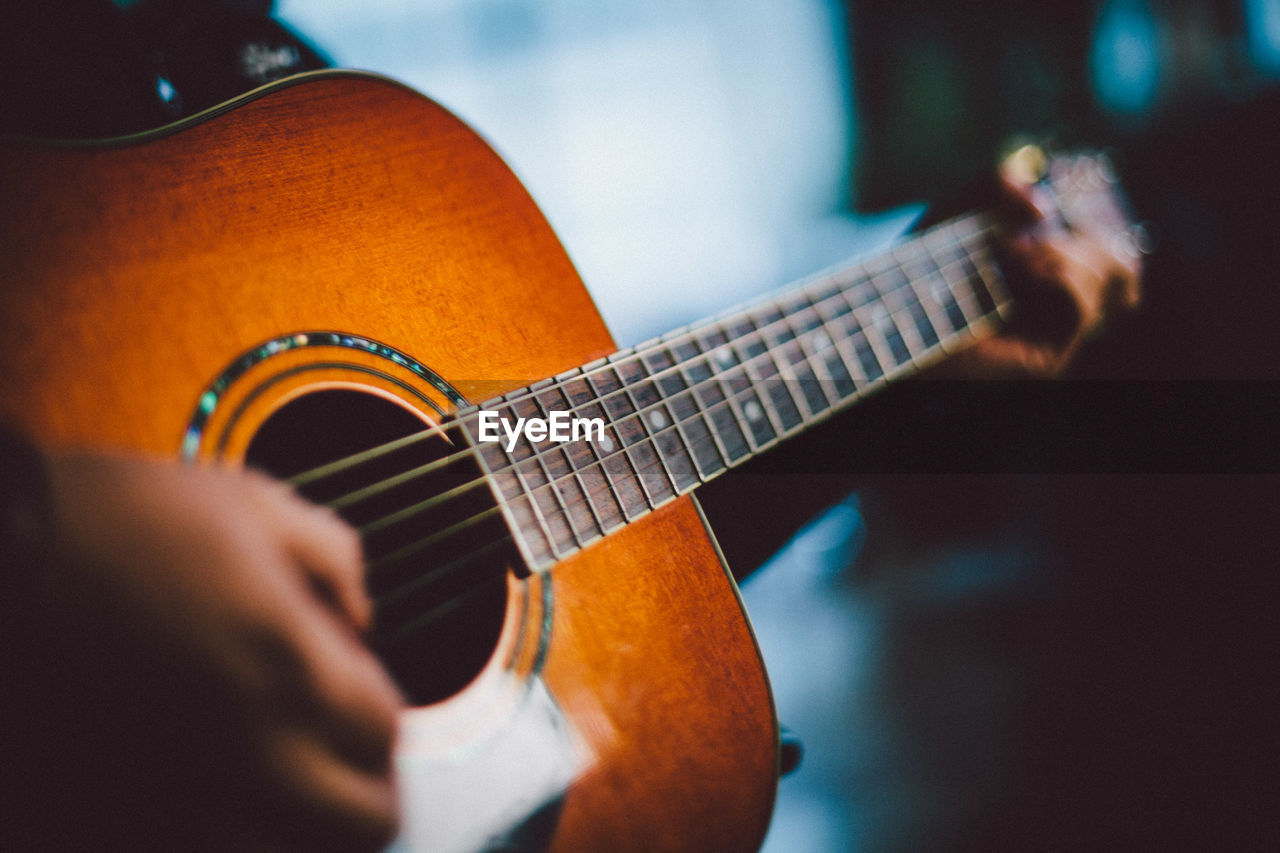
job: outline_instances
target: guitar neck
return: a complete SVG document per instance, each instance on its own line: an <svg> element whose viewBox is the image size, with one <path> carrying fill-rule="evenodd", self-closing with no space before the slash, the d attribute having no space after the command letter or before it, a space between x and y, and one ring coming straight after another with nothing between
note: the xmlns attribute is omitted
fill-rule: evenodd
<svg viewBox="0 0 1280 853"><path fill-rule="evenodd" d="M990 250L991 221L983 214L972 214L937 225L881 256L825 273L797 287L458 412L454 424L475 449L529 569L541 570L835 413L890 382L913 373L993 329L1011 303ZM571 441L535 440L502 432L482 431L481 412L509 424L562 412L574 419L598 419L604 430L571 435Z"/></svg>

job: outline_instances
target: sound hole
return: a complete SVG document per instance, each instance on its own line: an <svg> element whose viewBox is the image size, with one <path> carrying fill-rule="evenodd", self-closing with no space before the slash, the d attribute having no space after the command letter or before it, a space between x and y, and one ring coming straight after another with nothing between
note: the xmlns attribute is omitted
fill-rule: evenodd
<svg viewBox="0 0 1280 853"><path fill-rule="evenodd" d="M297 490L312 501L333 506L349 523L361 530L367 568L366 584L376 606L370 642L412 704L422 705L449 697L470 682L491 657L503 625L507 592L507 567L515 555L510 536L488 488L469 454L458 460L441 461L461 449L435 433L386 452L373 450L402 437L423 433L427 425L404 408L373 394L347 390L321 390L296 398L272 414L254 436L247 453L248 464L285 479L352 456L338 471L299 485Z"/></svg>

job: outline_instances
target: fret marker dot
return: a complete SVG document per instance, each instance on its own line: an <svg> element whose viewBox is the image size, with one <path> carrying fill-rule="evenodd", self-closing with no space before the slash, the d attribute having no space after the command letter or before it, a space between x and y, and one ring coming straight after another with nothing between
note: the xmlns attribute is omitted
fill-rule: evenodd
<svg viewBox="0 0 1280 853"><path fill-rule="evenodd" d="M648 414L648 418L651 425L656 429L660 429L666 426L667 422L666 416L662 412L654 410Z"/></svg>
<svg viewBox="0 0 1280 853"><path fill-rule="evenodd" d="M608 435L604 435L597 443L602 450L607 453L612 451L614 448L614 442Z"/></svg>
<svg viewBox="0 0 1280 853"><path fill-rule="evenodd" d="M754 422L759 420L763 413L760 404L753 400L746 402L743 410L745 415L750 421Z"/></svg>

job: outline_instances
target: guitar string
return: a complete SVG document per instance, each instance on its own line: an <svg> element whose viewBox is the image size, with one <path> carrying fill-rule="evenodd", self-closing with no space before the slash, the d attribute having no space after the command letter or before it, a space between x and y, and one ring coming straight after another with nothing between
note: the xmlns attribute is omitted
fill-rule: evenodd
<svg viewBox="0 0 1280 853"><path fill-rule="evenodd" d="M492 517L503 508L499 504L416 541L406 544L390 554L382 555L369 563L371 577L385 566L396 562L412 553L461 533L478 523ZM692 441L684 443L689 459L690 475L700 483L703 478L697 473L696 450L715 443L715 437L708 428L702 435ZM623 510L622 502L615 497L608 476L602 471L601 482L605 485L594 489L582 489L583 498L570 502L569 506L577 507L585 503L587 499L606 494ZM746 388L688 418L676 421L668 430L680 425L701 421L712 408L729 406L732 399L753 394L755 388ZM885 374L859 388L852 394L828 404L825 415L850 402L873 387L888 381L889 374ZM656 473L665 481L670 478L664 460L655 453L652 460L641 466L634 466L638 476L643 472ZM572 470L568 475L551 478L520 496L534 502L538 492L552 489L573 478ZM573 551L582 546L579 530L581 523L575 523L573 514L565 510L563 520L574 542L569 546ZM803 421L789 428L772 429L775 437L764 444L778 440L809 425ZM738 463L753 451L748 448L744 456L733 460L721 458L724 467L716 470L715 475ZM671 499L687 490L672 482L671 495L663 500ZM399 512L408 512L407 517L425 510L419 503ZM576 470L581 471L601 465L604 460L600 459ZM482 478L470 482L459 488L468 488L488 481ZM554 552L558 547L553 536L547 535L548 543ZM607 535L603 526L593 521L599 536ZM949 341L964 337L957 332L942 340ZM426 504L439 502L437 496L421 503ZM533 456L520 460L521 464L533 461ZM905 370L914 366L909 363L901 366ZM625 524L625 515L618 516L624 519L618 526ZM433 574L435 570L430 570L423 575ZM742 430L746 442L747 430ZM588 529L588 539L593 535Z"/></svg>
<svg viewBox="0 0 1280 853"><path fill-rule="evenodd" d="M722 333L724 320L744 315L751 309L765 307L772 299L750 304L747 309L733 309L704 321L700 321L670 336L656 339L650 344L641 344L624 356L536 389L537 381L512 393L518 396L493 398L480 405L499 402L506 408L550 390L559 390L568 382L584 380L600 372L660 351L687 337L692 341L696 332L711 326ZM442 427L431 427L292 476L286 481L296 487L316 482L377 457L439 434ZM934 254L924 244L926 236L982 220L985 214L977 213L954 219L926 231L921 236L896 247L888 253L827 274L793 291L782 294L779 298L803 294L830 284L839 276L869 267L904 249L918 249L927 256ZM735 340L727 340L715 349L742 343L768 329L817 310L819 306L844 297L847 291L870 285L875 278L895 268L891 266L844 286L791 316L784 316ZM943 248L947 251L970 248L964 243L980 242L997 228L992 222L956 237ZM613 391L568 410L575 413L583 408L626 392L629 388L625 385ZM472 448L468 448L436 461L438 468L472 455ZM644 378L651 381L681 367L679 362ZM941 274L955 259L940 265L935 262L930 275ZM907 280L889 293L896 293L915 287ZM905 263L894 258L891 262L900 274ZM872 302L853 308L851 312L866 309ZM908 308L889 312L895 318ZM971 255L966 254L965 259L972 261ZM876 293L882 299L888 295Z"/></svg>
<svg viewBox="0 0 1280 853"><path fill-rule="evenodd" d="M784 316L732 341L719 345L715 349L732 344L737 344L739 349L746 349L746 345L752 342L767 345L765 350L730 367L718 370L705 380L701 380L668 397L660 399L653 403L637 407L632 405L634 411L613 421L614 432L631 420L643 420L645 416L659 409L665 404L680 402L682 397L692 397L697 404L696 393L709 387L719 385L733 380L734 376L740 371L743 376L747 375L752 367L761 362L767 363L774 354L781 354L783 350L798 348L803 354L803 345L800 338L813 332L826 331L829 323L839 321L847 326L850 318L857 320L856 313L867 309L872 303L865 303L856 307L846 299L849 309L839 316L823 321L818 307L832 300L844 299L847 288L837 291L788 317ZM429 474L449 464L465 458L476 458L478 454L476 447L469 447L450 455L378 482L331 500L326 505L336 509L344 508L395 486ZM630 385L624 384L613 391L571 407L570 412L576 414L593 406L599 406L603 410L606 401L620 395L628 394L636 387L646 382L652 382L663 379L687 366L687 362L673 364L647 376L643 379ZM786 332L792 336L769 347L764 333L778 325L789 326L791 321L797 321L807 315L814 315L820 321L818 326L797 335L791 327ZM813 378L797 377L798 381L814 381L821 382L811 360L826 350L838 350L838 344L830 340L827 344L784 368L780 368L776 360L773 366L780 371L769 378L782 377L782 370L800 366ZM401 438L375 449L380 450L393 449L405 446L428 435L439 434L455 425L462 426L463 420L457 420L452 423ZM886 311L887 315L895 321L895 327L901 336L903 327L896 321L905 315L910 315L912 309L919 300L919 296L915 293L915 300L905 302L903 307L892 311ZM488 478L483 476L467 484L450 490L448 497L455 497L472 488L488 482ZM624 445L620 451L607 453L603 456L593 452L593 456L600 456L598 462L594 462L580 470L602 463L607 459L619 457L625 454L627 448L639 443L638 441L628 445ZM527 399L551 391L562 392L564 388L562 384L548 386L526 394L522 399ZM875 324L858 323L843 342L854 339L858 334L866 335L867 329ZM531 457L504 465L489 472L491 476L511 471ZM655 440L659 437L677 426L673 425L656 430L649 427L644 427L650 438ZM680 338L673 338L648 351L652 352L664 346L669 347ZM735 400L743 394L749 394L755 389L749 388L741 392L726 396ZM544 452L534 445L532 455L545 460ZM293 478L292 483L315 481L302 479L311 472ZM857 287L864 287L871 284L871 278L858 282ZM901 284L891 294L912 287L908 280L905 289ZM829 284L828 279L816 282L810 287ZM582 375L575 375L566 381L574 381L582 379ZM574 477L572 472L566 477L561 477L557 482ZM958 303L961 298L952 293L953 299ZM603 370L613 365L605 365L595 370ZM333 463L322 467L333 469ZM352 458L348 456L347 460L338 460L340 464ZM966 235L971 239L982 234L977 235ZM434 504L420 508L424 511ZM699 353L709 357L712 353ZM693 330L686 334L691 338ZM688 419L679 423L689 423ZM966 325L978 322L974 320ZM882 299L886 294L879 294ZM335 472L329 471L325 476Z"/></svg>
<svg viewBox="0 0 1280 853"><path fill-rule="evenodd" d="M675 419L661 428L646 428L642 437L628 444L620 439L618 450L592 454L592 462L578 466L570 460L565 461L565 467L570 469L568 473L548 476L547 481L527 491L530 496L542 489L560 485L574 478L575 473L580 474L599 467L604 483L612 482L603 466L608 461L626 457L630 468L637 468L627 452L639 444L679 435L679 427L701 422L714 443L715 436L708 418L723 412L731 412L733 403L750 403L753 396L763 403L769 392L770 383L805 382L822 382L816 375L811 379L787 379L778 373L755 385L727 393L721 392L723 399L710 403L700 402L695 395L704 386L689 386L676 393L657 402L637 409L613 422L614 433L619 434L619 427L634 421L643 425L647 415L657 412L662 405L678 402L683 398L692 403L697 413L688 417ZM482 476L360 525L357 530L363 535L369 535L405 519L432 509L490 481L489 477ZM428 463L325 504L332 508L345 507L395 486L423 475L418 472L434 463ZM491 476L512 472L532 462L542 462L545 470L546 451L529 442L530 454L493 471ZM777 438L785 437L823 413L810 411L801 421L791 427L770 423L770 428ZM881 377L869 380L851 394L827 401L826 410L838 406L882 381ZM736 365L729 372L741 371L744 377L755 362L773 354L767 351ZM723 452L717 448L717 454L726 469L742 459L723 459ZM815 354L838 354L839 344L833 344ZM748 434L754 435L753 430L734 419L745 440ZM800 412L799 397L787 390L795 411ZM785 343L803 352L797 340ZM647 463L642 471L662 462ZM575 507L583 501L575 501L570 504ZM593 497L601 492L591 491ZM755 452L748 447L747 454ZM689 446L690 456L694 447ZM850 381L856 381L850 373ZM719 375L728 377L729 373Z"/></svg>
<svg viewBox="0 0 1280 853"><path fill-rule="evenodd" d="M697 450L708 444L716 445L716 436L711 432L710 423L707 419L713 409L720 407L729 407L732 401L751 396L758 391L755 387L750 386L735 393L724 395L725 399L705 408L700 406L697 414L673 423L665 432L684 424L702 420L707 428L703 435L691 442L683 442L683 452L687 454L691 476L700 481L702 476L697 473ZM512 541L508 534L441 566L437 566L416 576L406 584L394 588L377 599L380 606L386 606L389 599L401 598L416 588L429 585L439 580L442 575L455 570L498 543ZM431 544L450 538L463 532L476 523L492 516L501 510L500 504L479 514L401 548L389 555L384 555L369 565L372 571L399 560L413 551L420 550ZM578 484L584 494L583 498L571 502L570 506L576 507L590 499L597 499L602 494L609 494L610 500L617 503L619 510L623 511L622 520L617 526L625 524L625 510L621 499L612 485L611 479L601 470L601 485L594 489ZM682 492L667 467L665 460L659 456L659 452L655 449L652 459L647 465L637 467L632 460L630 467L634 468L641 479L641 472L653 473L649 469L656 469L661 480L671 479L672 494L663 501L671 499ZM854 393L827 403L826 410L831 411L849 402L874 385L888 381L888 373L884 373L876 380L856 389ZM522 495L532 502L537 500L537 492L556 488L565 481L577 479L573 470L567 476L549 477L548 481ZM566 507L562 520L574 542L569 545L571 550L577 550L583 538L578 531L579 524L574 524L574 516ZM785 437L791 432L807 425L803 421L788 428L770 423L774 438L762 442L766 445ZM432 621L453 603L451 599L443 602L414 621L414 626ZM811 369L814 379L808 381L818 381L816 371L812 371L809 359L825 350L837 350L839 345L829 345L809 356L805 356L805 365ZM962 332L978 321L971 321L964 326L960 332L954 332L939 340L939 344L945 344L948 340L964 336ZM741 458L731 461L725 458L723 452L717 447L715 451L725 466L713 473L718 473L738 462ZM617 457L626 451L625 450L599 458L578 471L602 465L606 458ZM750 362L773 353L766 351L735 366L734 370L741 368L745 372ZM755 442L748 429L735 420L741 429L745 446ZM555 554L559 547L548 529L546 537L551 553ZM781 346L803 349L795 337L781 343ZM605 535L604 527L593 512L592 521L601 536ZM462 487L467 488L489 481L482 478ZM520 464L527 463L534 457L530 456L506 468L513 468ZM799 413L799 399L787 392ZM645 410L643 409L627 416L627 419L640 417ZM588 527L587 539L594 541L595 536ZM845 369L846 360L841 354L841 369ZM422 511L423 507L417 506L405 509ZM765 390L761 388L760 399L764 399ZM908 362L898 367L910 367L912 362ZM679 393L690 393L693 389L689 388ZM773 379L781 378L781 374L777 374ZM661 405L660 401L649 409ZM399 515L407 517L402 510ZM463 595L472 595L471 590ZM938 348L936 343L930 350ZM536 453L538 449L530 443ZM655 440L658 434L650 436ZM852 319L845 315L844 320ZM753 452L748 448L746 454ZM853 374L848 375L853 381Z"/></svg>
<svg viewBox="0 0 1280 853"><path fill-rule="evenodd" d="M439 566L434 566L416 574L406 582L374 597L375 608L385 615L385 608L437 582L444 576L458 570L489 550L503 543L514 543L509 530L506 535L471 549ZM409 639L414 631L432 623L463 604L464 600L476 596L484 587L484 580L432 604L428 610L415 616L407 623L382 621L382 630L392 633L379 635L376 619L374 634L381 649L394 646L398 639ZM433 534L405 545L393 552L370 561L368 571L371 578L380 576L385 568L426 547L462 534L482 521L495 517L503 507L498 504ZM563 520L572 542L567 546L570 553L585 547L572 514L565 510ZM694 449L714 442L714 436L709 432L687 445L692 475L701 483L701 477L697 475ZM636 468L638 478L641 471L655 472L664 480L672 478L663 460L655 453L652 461ZM886 383L888 374L827 407L830 412L852 401L873 386ZM571 476L551 480L525 493L532 503L538 491L552 488ZM552 555L560 549L554 538L547 530L546 537ZM673 480L670 485L672 493L663 503L684 493ZM599 536L587 538L591 541L608 534L599 523L595 522ZM785 438L789 431L775 431L776 439ZM699 419L701 414L678 422L685 423ZM606 493L608 486L586 494ZM801 422L791 430L802 429L809 424ZM725 460L725 471L739 460L732 462ZM952 333L951 339L963 337L960 333ZM749 388L738 393L744 394L754 390ZM727 399L715 405L728 405ZM624 518L619 527L628 523Z"/></svg>
<svg viewBox="0 0 1280 853"><path fill-rule="evenodd" d="M476 594L482 587L477 588L479 589L474 589L464 594L445 601L440 604L433 607L425 613L421 615L406 626L403 626L393 637L392 643L396 637L406 637L412 629L419 626L433 621L443 615L450 609L455 608L461 605L463 599ZM838 400L833 404L829 404L828 408L831 409L838 407L843 404L848 402L863 392L866 388L876 383L873 382L863 388L857 389L854 394L851 395L842 400ZM699 412L699 414L683 421L679 421L676 423L683 423L699 419L700 418L705 419L709 409L704 409ZM732 396L736 396L754 391L756 389L750 387L741 391L737 395L733 395L714 405L727 405L728 399L732 399ZM708 430L705 436L696 440L695 444L698 442L705 442L714 438L709 429ZM690 458L689 460L691 464L695 464L695 456L692 451L693 447L686 444L686 449L688 452ZM778 430L774 430L776 438L774 440L785 437L785 435L791 430ZM645 468L652 467L664 461L655 453L655 462L652 462ZM929 349L931 350L937 348L946 342L945 340L939 337L939 342ZM978 321L965 322L965 328L967 329L975 325ZM474 557L465 557L453 562L455 566L459 561L463 562ZM996 312L986 312L983 316L988 318L994 316ZM783 343L783 345L788 345L797 339L794 337ZM548 535L548 542L551 546L554 554L554 544ZM808 362L812 356L806 356L805 361L807 366L812 367ZM882 371L881 380L883 381L887 381L887 377ZM788 395L791 396L793 405L799 401L792 395ZM806 425L802 422L791 429L793 429L802 427ZM572 533L572 525L566 516L566 522L569 526ZM962 337L958 332L955 334L947 336L949 337ZM744 439L748 434L748 430L742 429ZM414 580L412 583L416 584L422 580L421 577ZM536 453L538 452L536 447L531 441L530 444ZM480 550L486 550L494 544L491 543ZM607 487L609 481L605 476L604 481ZM553 484L549 482L542 487L549 487ZM842 355L841 359L843 368L845 360ZM622 508L621 500L618 500L619 508ZM716 450L718 454L723 455L719 449ZM670 472L666 471L666 476L670 477ZM761 395L761 399L764 400L764 395L762 391ZM723 460L727 463L726 466L731 465L727 460ZM814 375L816 380L816 371L812 371ZM666 341L659 342L663 344L669 343ZM674 479L671 486L675 487ZM524 396L531 396L534 394L531 393ZM761 355L769 354L766 350L766 353L762 353ZM574 539L578 538L576 534L574 534ZM661 467L666 468L665 463ZM533 501L532 496L528 500ZM601 534L605 533L601 528ZM735 365L736 368L742 365ZM901 334L901 329L899 329L899 334ZM819 349L824 349L827 347L823 347ZM514 465L506 467L515 467ZM825 328L825 324L824 322L823 328ZM547 389L539 389L543 391ZM656 434L652 437L656 438ZM604 462L602 458L600 462ZM520 460L524 462L528 460ZM426 577L430 577L429 573ZM767 445L770 442L766 441ZM936 328L935 331L935 337L936 335ZM955 296L953 292L952 296ZM709 427L709 423L706 425ZM852 375L850 377L852 380Z"/></svg>
<svg viewBox="0 0 1280 853"><path fill-rule="evenodd" d="M663 502L689 489L677 483L676 474L669 470L659 448L653 448L653 461L639 467L627 452L630 445L623 445L620 451L603 456L580 468L574 469L572 463L566 462L565 467L571 469L565 475L552 475L544 460L543 467L547 474L546 481L538 486L524 489L524 494L502 500L525 498L532 504L539 500L539 492L545 490L560 497L556 502L563 505L562 520L573 541L568 545L571 551L596 538L590 527L594 526L601 536L605 535L605 525L599 516L598 506L602 495L607 494L610 502L617 505L621 521L609 530L626 523L623 499L603 465L608 459L627 455L629 467L636 471L637 484L644 492L644 473L654 473L648 470L656 467L660 481L671 480L672 494L663 498ZM704 434L692 441L682 439L680 453L687 457L690 477L700 483L703 478L698 472L698 450L709 444L715 445L717 436L712 430L712 422L708 419L718 409L728 410L736 402L753 397L764 400L753 385L735 392L723 395L724 399L708 406L697 406L697 413L688 418L678 419L669 427L649 436L656 441L661 433L678 430L680 426L701 421L705 429ZM437 532L392 554L379 558L379 563L393 562L414 551L464 532L475 524L501 511L504 504L500 503L482 513ZM475 486L489 482L487 478L483 477L451 490L443 495L397 511L384 518L403 519L426 510ZM735 418L743 439L743 453L738 458L728 459L726 453L718 447L714 448L718 464L724 464L712 474L718 474L754 452L749 445L759 444L750 428L743 425ZM823 412L810 412L811 419L830 411L849 401L873 385L887 381L888 375L882 375L842 399L828 400L825 392ZM762 443L768 445L805 425L803 421L788 428L769 423L773 438L767 439ZM561 548L550 528L542 522L537 535L545 537L550 552L554 555ZM599 467L599 481L594 488L579 475ZM584 525L573 511L584 506L591 516L590 525ZM619 420L639 418L648 410L662 405L663 401L659 402ZM570 498L566 503L564 483L572 481L577 485ZM844 356L838 353L838 345L823 348L841 357L841 369L847 373ZM507 469L515 468L532 460L532 455L511 464ZM785 341L785 346L803 351L796 339ZM368 532L368 528L387 525L375 520L369 523L361 532ZM805 356L805 363L815 377L809 381L820 381L807 360L813 356ZM787 392L799 412L798 398ZM755 358L739 365L745 370ZM757 359L772 355L767 351L757 355ZM544 508L548 513L556 513L556 507ZM681 394L692 394L694 389L688 387ZM585 540L579 531L584 526L587 532ZM541 452L530 442L530 448L536 454ZM908 362L898 366L909 367L912 363ZM772 380L777 381L779 374Z"/></svg>
<svg viewBox="0 0 1280 853"><path fill-rule="evenodd" d="M568 474L552 475L548 472L548 482L530 491L573 479L575 474L599 467L606 482L611 479L604 473L603 464L609 460L629 456L627 451L642 442L668 437L681 426L704 420L709 432L712 426L707 418L724 410L732 413L732 403L750 403L753 396L763 402L769 391L769 383L804 382L822 383L812 359L836 355L841 357L841 369L855 382L845 363L855 361L857 356L845 357L839 350L866 330L862 325L854 325L855 330L838 342L831 340L823 346L806 355L800 336L793 337L716 373L706 380L686 385L682 390L649 404L633 407L633 411L611 422L614 434L619 436L619 451L592 452L593 462L576 467L571 461L565 464L571 469ZM475 455L475 447L408 470L331 500L325 505L334 509L343 509L395 487L425 476L440 468L442 461L454 461L460 458ZM375 532L414 514L426 511L439 504L460 496L471 489L489 483L489 477L482 476L430 498L368 522L359 528L362 535ZM630 443L621 440L621 430L635 422L650 424L652 414L661 414L664 420L668 420L660 410L682 402L692 403L698 414L656 428L651 425L643 427L644 437ZM742 389L726 392L724 386L733 382L738 375L745 379L755 367L772 362L776 373ZM540 449L531 441L527 445L532 452L527 456L492 470L489 476L493 476L514 470L536 458L546 470L546 454L556 448ZM699 399L699 394L715 383L723 399L710 403L705 403ZM801 365L810 375L788 379L782 372ZM891 372L899 367L911 364L926 353L921 353L900 364L895 360L895 366L881 373ZM802 424L790 428L769 424L774 433L784 435ZM754 432L734 415L734 421L744 436ZM853 310L831 321L849 325ZM825 400L825 410L844 401L840 394L835 394L836 400ZM799 398L790 391L786 393L799 412ZM865 388L880 381L880 377L868 380L864 374ZM572 410L576 413L587 407L598 404L594 400ZM888 316L910 314L909 306ZM810 411L806 419L812 419L822 413ZM789 362L786 356L793 353L801 357ZM723 460L727 466L741 460ZM600 399L625 391L625 387ZM782 356L783 367L779 366L777 356ZM459 421L445 427L462 426ZM659 373L667 373L670 367ZM812 329L801 334L817 331Z"/></svg>

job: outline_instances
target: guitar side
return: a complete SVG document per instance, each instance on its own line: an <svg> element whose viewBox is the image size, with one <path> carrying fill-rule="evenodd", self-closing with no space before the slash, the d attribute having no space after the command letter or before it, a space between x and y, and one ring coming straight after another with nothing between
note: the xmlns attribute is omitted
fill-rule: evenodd
<svg viewBox="0 0 1280 853"><path fill-rule="evenodd" d="M202 394L236 357L268 341L305 330L333 329L368 335L420 360L473 401L576 366L616 348L556 237L519 182L481 139L443 109L403 87L369 76L323 72L277 85L161 133L98 145L44 146L6 142L0 162L1 354L0 410L5 418L51 445L127 450L176 457ZM547 599L550 628L540 679L574 735L577 769L557 812L550 850L753 850L768 825L776 780L776 726L765 672L734 587L691 499L683 498L558 564L547 579L511 580L514 601L535 594ZM298 351L288 368L316 368L262 406L261 416L309 386L358 384L353 371L326 372L319 353ZM418 409L410 377L370 389ZM231 440L222 455L239 459L245 441ZM400 767L413 774L416 756L405 754Z"/></svg>

